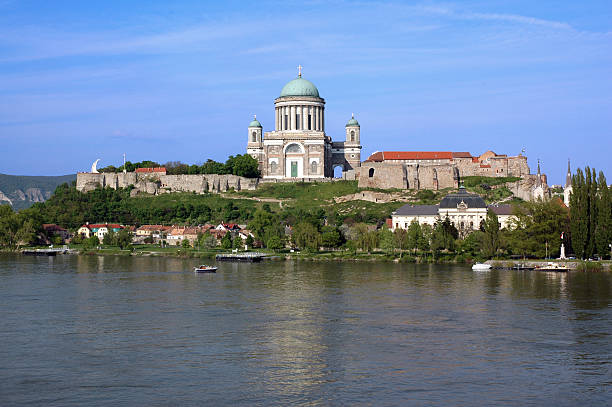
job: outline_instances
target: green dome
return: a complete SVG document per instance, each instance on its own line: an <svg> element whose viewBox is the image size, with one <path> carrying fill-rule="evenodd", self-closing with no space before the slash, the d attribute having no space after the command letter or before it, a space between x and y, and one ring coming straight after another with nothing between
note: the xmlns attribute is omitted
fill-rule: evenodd
<svg viewBox="0 0 612 407"><path fill-rule="evenodd" d="M345 127L355 126L359 127L360 126L357 120L356 120L353 115L352 117L347 123Z"/></svg>
<svg viewBox="0 0 612 407"><path fill-rule="evenodd" d="M262 126L260 122L255 117L250 123L248 127L255 127L262 128Z"/></svg>
<svg viewBox="0 0 612 407"><path fill-rule="evenodd" d="M315 85L311 82L305 79L299 77L289 82L283 87L281 92L280 97L291 96L302 96L319 97L319 92Z"/></svg>

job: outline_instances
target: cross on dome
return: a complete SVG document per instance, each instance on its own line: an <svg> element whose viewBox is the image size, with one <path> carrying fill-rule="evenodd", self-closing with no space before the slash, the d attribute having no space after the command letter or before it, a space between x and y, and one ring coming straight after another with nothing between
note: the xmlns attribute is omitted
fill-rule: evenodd
<svg viewBox="0 0 612 407"><path fill-rule="evenodd" d="M298 77L302 78L301 77L301 72L303 68L301 65L298 65Z"/></svg>

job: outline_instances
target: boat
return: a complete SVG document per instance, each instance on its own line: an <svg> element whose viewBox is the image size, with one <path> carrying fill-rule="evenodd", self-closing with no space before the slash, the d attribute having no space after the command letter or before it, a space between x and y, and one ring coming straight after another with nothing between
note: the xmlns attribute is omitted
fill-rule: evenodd
<svg viewBox="0 0 612 407"><path fill-rule="evenodd" d="M201 265L198 267L194 267L194 272L197 273L216 273L217 269L217 267L205 265Z"/></svg>
<svg viewBox="0 0 612 407"><path fill-rule="evenodd" d="M541 271L551 271L566 272L570 270L567 266L559 264L552 262L548 262L548 264L544 266L540 266L535 268L536 270Z"/></svg>
<svg viewBox="0 0 612 407"><path fill-rule="evenodd" d="M524 264L518 263L520 264L515 264L512 268L512 269L522 271L530 271L535 269L535 267Z"/></svg>
<svg viewBox="0 0 612 407"><path fill-rule="evenodd" d="M488 264L482 263L477 263L472 266L472 270L477 271L486 271L490 270L492 266Z"/></svg>

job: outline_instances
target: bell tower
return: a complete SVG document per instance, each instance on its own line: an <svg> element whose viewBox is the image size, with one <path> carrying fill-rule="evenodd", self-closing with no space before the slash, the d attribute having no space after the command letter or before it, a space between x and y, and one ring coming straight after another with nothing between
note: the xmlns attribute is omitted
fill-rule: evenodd
<svg viewBox="0 0 612 407"><path fill-rule="evenodd" d="M354 117L354 114L352 114L352 118L348 121L345 127L346 136L346 140L345 144L350 145L360 145L360 126L358 122Z"/></svg>

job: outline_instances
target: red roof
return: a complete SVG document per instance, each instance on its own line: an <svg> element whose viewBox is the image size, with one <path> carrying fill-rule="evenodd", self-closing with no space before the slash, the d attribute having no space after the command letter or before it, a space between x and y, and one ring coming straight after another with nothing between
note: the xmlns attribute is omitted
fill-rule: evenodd
<svg viewBox="0 0 612 407"><path fill-rule="evenodd" d="M398 151L386 151L382 152L377 152L373 154L369 157L367 161L374 161L397 160L429 160L444 159L451 160L454 153L450 152L445 152L435 151L431 152L405 151L404 152Z"/></svg>
<svg viewBox="0 0 612 407"><path fill-rule="evenodd" d="M146 173L161 172L166 173L166 168L164 167L157 167L155 168L138 168L134 171L137 173Z"/></svg>
<svg viewBox="0 0 612 407"><path fill-rule="evenodd" d="M472 157L471 153L467 152L453 152L452 154L453 158L472 158Z"/></svg>
<svg viewBox="0 0 612 407"><path fill-rule="evenodd" d="M124 227L118 224L86 224L81 226L81 227L85 227L90 229L97 228L106 227L116 229L123 229Z"/></svg>
<svg viewBox="0 0 612 407"><path fill-rule="evenodd" d="M491 168L491 165L487 164L480 164L480 168Z"/></svg>

